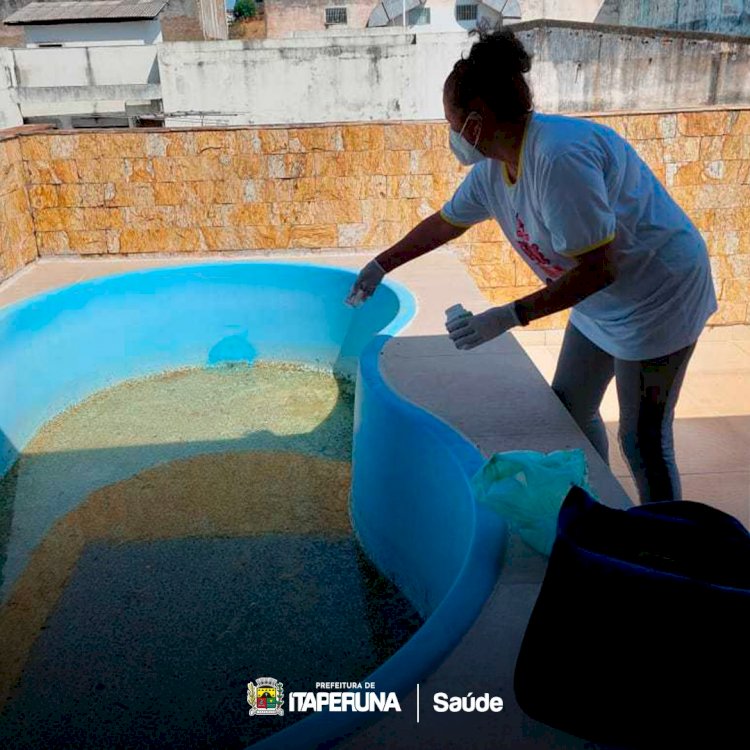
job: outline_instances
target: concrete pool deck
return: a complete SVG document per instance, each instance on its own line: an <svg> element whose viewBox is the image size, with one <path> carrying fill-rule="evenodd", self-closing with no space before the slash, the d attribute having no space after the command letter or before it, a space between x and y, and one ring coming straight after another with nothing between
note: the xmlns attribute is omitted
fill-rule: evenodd
<svg viewBox="0 0 750 750"><path fill-rule="evenodd" d="M382 371L397 392L446 420L488 455L498 451L525 449L547 451L578 446L587 453L594 490L609 504L625 507L629 502L625 489L633 490L613 439L611 470L603 463L548 387L547 380L554 369L556 332L520 332L518 336L506 336L470 353L457 351L444 334L444 309L457 301L474 310L488 305L459 260L448 251L433 253L397 271L392 277L408 286L418 300L419 312L414 320L382 353ZM516 654L544 572L544 560L516 539L511 539L505 567L477 622L441 667L421 685L421 722L416 724L416 693L402 702L403 714L386 718L340 746L349 748L481 747L491 748L585 748L585 742L551 730L525 717L513 700L512 679ZM736 340L722 340L728 332L708 331L691 364L677 414L677 450L687 498L713 503L750 525L750 455L750 336L745 329L735 330ZM235 255L225 258L210 256L132 259L49 259L34 264L0 287L0 307L42 291L96 276L165 265L240 259ZM506 707L501 714L437 714L431 710L432 694L441 691L454 695L491 693L503 697ZM242 260L302 261L357 269L369 256L308 254L300 256L252 256ZM603 406L610 431L617 414L611 390Z"/></svg>

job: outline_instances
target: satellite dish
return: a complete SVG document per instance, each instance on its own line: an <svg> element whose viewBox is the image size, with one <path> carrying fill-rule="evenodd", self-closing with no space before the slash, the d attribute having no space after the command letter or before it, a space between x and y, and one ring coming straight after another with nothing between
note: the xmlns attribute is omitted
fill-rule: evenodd
<svg viewBox="0 0 750 750"><path fill-rule="evenodd" d="M385 27L391 25L393 21L414 9L425 5L427 0L385 0L382 2L378 3L370 15L367 26L369 28Z"/></svg>

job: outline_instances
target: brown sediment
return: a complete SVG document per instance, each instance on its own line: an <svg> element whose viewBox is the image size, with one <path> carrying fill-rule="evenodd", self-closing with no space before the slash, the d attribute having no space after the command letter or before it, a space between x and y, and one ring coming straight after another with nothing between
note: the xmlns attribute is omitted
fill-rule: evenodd
<svg viewBox="0 0 750 750"><path fill-rule="evenodd" d="M31 647L55 607L85 545L93 541L127 542L194 537L234 537L276 533L312 534L350 531L348 508L350 463L293 453L249 452L211 453L164 464L92 492L79 506L59 519L35 550L0 613L0 641L3 645L3 663L0 672L0 710L22 674Z"/></svg>

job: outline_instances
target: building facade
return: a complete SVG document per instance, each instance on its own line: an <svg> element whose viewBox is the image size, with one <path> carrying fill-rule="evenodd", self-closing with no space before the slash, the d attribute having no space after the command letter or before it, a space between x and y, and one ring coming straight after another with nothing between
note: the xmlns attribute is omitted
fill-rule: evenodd
<svg viewBox="0 0 750 750"><path fill-rule="evenodd" d="M662 0L658 2L643 2L643 0L605 0L596 20L601 23L610 23L629 26L651 27L678 30L750 36L750 0Z"/></svg>
<svg viewBox="0 0 750 750"><path fill-rule="evenodd" d="M23 29L26 47L90 47L108 45L145 45L156 44L163 41L159 16L167 0L141 0L137 3L130 0L111 0L104 2L96 0L81 0L75 3L65 2L32 2L5 19L5 24Z"/></svg>
<svg viewBox="0 0 750 750"><path fill-rule="evenodd" d="M149 116L162 110L156 52L162 36L159 16L167 0L81 0L77 2L32 2L6 19L6 25L23 29L26 47L4 50L10 57L8 71L19 113L26 123L42 122L55 123L62 127L126 127L137 124L139 115Z"/></svg>
<svg viewBox="0 0 750 750"><path fill-rule="evenodd" d="M163 41L197 41L228 38L228 27L226 19L224 0L167 0L159 16ZM24 47L26 42L22 27L6 24L5 20L13 14L29 5L33 0L0 0L0 46L11 47ZM44 2L54 2L54 0L34 0Z"/></svg>
<svg viewBox="0 0 750 750"><path fill-rule="evenodd" d="M264 4L266 21L266 38L279 38L290 37L300 33L325 32L339 32L346 30L365 28L375 3L369 0L265 0Z"/></svg>
<svg viewBox="0 0 750 750"><path fill-rule="evenodd" d="M337 34L357 32L371 32L386 28L408 28L410 33L427 32L453 32L470 31L483 21L494 25L503 21L520 20L520 7L517 0L384 0L375 3L370 0L265 0L267 38L282 38L320 34ZM404 11L407 19L404 24Z"/></svg>

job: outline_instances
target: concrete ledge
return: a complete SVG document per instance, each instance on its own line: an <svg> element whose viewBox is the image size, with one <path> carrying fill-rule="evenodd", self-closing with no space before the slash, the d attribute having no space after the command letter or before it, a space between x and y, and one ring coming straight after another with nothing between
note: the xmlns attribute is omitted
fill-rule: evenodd
<svg viewBox="0 0 750 750"><path fill-rule="evenodd" d="M443 329L443 310L457 301L478 308L488 305L458 260L447 256L432 256L416 261L393 274L415 294L420 307L418 317L385 348L382 367L391 385L409 399L447 420L488 456L497 451L524 449L546 451L582 447L588 459L592 486L604 502L617 508L632 505L624 490L569 415L513 336L505 336L471 352L459 352L449 343ZM510 748L514 750L586 748L586 742L528 719L517 705L512 688L516 656L545 571L546 561L516 536L511 534L503 571L478 620L453 653L420 688L420 723L416 724L417 698L416 689L402 705L403 714L389 716L340 746L351 750L385 747L394 750L421 748ZM440 714L432 711L432 696L438 692L459 695L491 693L502 697L506 706L501 714Z"/></svg>
<svg viewBox="0 0 750 750"><path fill-rule="evenodd" d="M122 84L120 85L20 87L16 89L18 102L22 104L57 103L67 101L78 101L89 102L93 100L99 101L120 100L144 100L161 99L161 84Z"/></svg>
<svg viewBox="0 0 750 750"><path fill-rule="evenodd" d="M683 39L697 41L729 42L739 45L750 45L750 37L740 35L678 29L669 29L654 27L582 22L547 18L508 24L515 32L526 31L532 31L538 29L559 29L622 36L654 37Z"/></svg>

